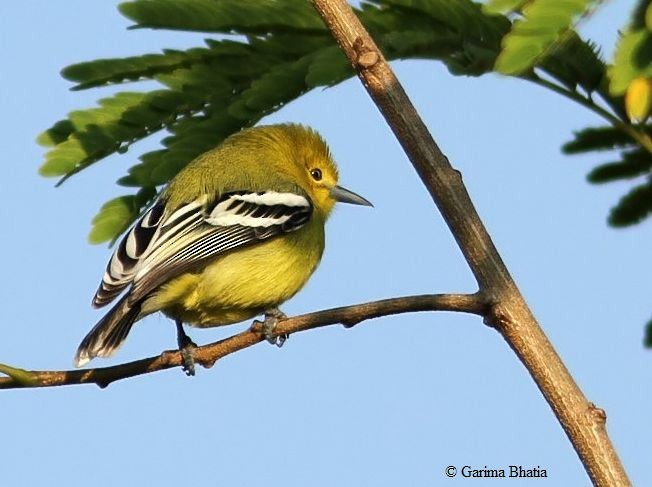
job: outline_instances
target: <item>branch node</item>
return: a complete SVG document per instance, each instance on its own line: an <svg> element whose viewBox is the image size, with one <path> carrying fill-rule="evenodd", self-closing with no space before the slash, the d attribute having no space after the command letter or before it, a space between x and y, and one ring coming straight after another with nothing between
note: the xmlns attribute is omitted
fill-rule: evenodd
<svg viewBox="0 0 652 487"><path fill-rule="evenodd" d="M370 50L369 51L359 54L356 61L359 66L364 69L368 69L374 66L380 59L378 53L374 51Z"/></svg>
<svg viewBox="0 0 652 487"><path fill-rule="evenodd" d="M213 367L217 361L218 360L207 360L201 363L201 364L205 369L209 369Z"/></svg>
<svg viewBox="0 0 652 487"><path fill-rule="evenodd" d="M597 406L593 402L589 402L589 412L590 416L602 426L606 425L607 416L605 410Z"/></svg>
<svg viewBox="0 0 652 487"><path fill-rule="evenodd" d="M201 359L195 358L195 362L200 365L205 369L209 369L213 367L217 360L218 359Z"/></svg>
<svg viewBox="0 0 652 487"><path fill-rule="evenodd" d="M349 329L355 326L360 323L361 320L349 319L351 320L342 320L341 322L342 326L346 329Z"/></svg>
<svg viewBox="0 0 652 487"><path fill-rule="evenodd" d="M501 331L504 327L508 320L508 318L498 301L490 301L487 305L487 310L485 315L483 321L485 325L498 331Z"/></svg>
<svg viewBox="0 0 652 487"><path fill-rule="evenodd" d="M356 54L355 62L357 67L361 69L369 69L375 65L380 61L380 53L375 49L367 47L361 37L357 37L353 44L353 49Z"/></svg>
<svg viewBox="0 0 652 487"><path fill-rule="evenodd" d="M364 46L364 42L363 37L359 36L357 37L356 37L352 45L354 51L358 54L361 52Z"/></svg>

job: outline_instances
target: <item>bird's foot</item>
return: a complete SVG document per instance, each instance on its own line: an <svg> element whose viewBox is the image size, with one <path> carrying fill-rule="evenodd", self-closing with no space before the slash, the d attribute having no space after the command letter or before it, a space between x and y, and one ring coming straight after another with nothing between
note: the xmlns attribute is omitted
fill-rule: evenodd
<svg viewBox="0 0 652 487"><path fill-rule="evenodd" d="M277 308L273 308L265 311L263 323L257 320L254 323L262 324L262 330L265 338L270 344L277 345L280 349L289 337L288 333L279 335L273 333L279 320L287 319L287 316Z"/></svg>
<svg viewBox="0 0 652 487"><path fill-rule="evenodd" d="M195 366L194 353L197 346L184 331L182 322L177 320L176 322L177 332L177 341L183 362L183 370L187 376L195 376Z"/></svg>

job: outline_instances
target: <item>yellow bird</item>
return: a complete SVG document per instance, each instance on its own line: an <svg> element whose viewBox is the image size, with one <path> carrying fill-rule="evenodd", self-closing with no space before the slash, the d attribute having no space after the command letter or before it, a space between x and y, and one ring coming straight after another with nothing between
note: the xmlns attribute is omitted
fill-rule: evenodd
<svg viewBox="0 0 652 487"><path fill-rule="evenodd" d="M338 171L326 143L314 130L296 124L283 124L246 129L229 137L219 146L195 159L174 177L158 200L126 234L111 257L102 281L93 299L93 306L99 308L111 302L128 287L127 292L82 340L75 357L75 366L82 366L94 358L111 356L124 341L134 323L147 315L160 311L176 321L179 346L184 355L186 373L193 374L192 350L194 346L183 330L183 323L198 327L211 327L233 324L265 313L265 336L274 343L272 331L277 319L284 315L277 308L301 289L319 264L325 245L324 225L335 203L342 202L371 206L366 199L338 185Z"/></svg>

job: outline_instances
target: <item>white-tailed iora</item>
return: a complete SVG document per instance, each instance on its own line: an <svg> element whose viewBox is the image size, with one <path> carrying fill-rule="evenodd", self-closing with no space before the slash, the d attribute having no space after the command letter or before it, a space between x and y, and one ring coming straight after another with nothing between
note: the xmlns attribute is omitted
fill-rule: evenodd
<svg viewBox="0 0 652 487"><path fill-rule="evenodd" d="M319 264L325 245L325 223L335 203L340 202L371 206L366 199L338 185L338 171L327 145L314 130L295 124L282 124L245 129L227 138L217 147L196 158L173 178L153 205L124 236L110 260L100 286L93 299L93 307L103 307L125 293L82 341L75 356L75 366L82 366L94 358L111 356L123 342L135 322L159 310L176 321L179 346L184 355L186 373L194 373L192 354L194 344L183 331L183 323L197 327L214 327L240 322L264 313L266 338L274 341L273 328L282 314L277 307L301 290Z"/></svg>

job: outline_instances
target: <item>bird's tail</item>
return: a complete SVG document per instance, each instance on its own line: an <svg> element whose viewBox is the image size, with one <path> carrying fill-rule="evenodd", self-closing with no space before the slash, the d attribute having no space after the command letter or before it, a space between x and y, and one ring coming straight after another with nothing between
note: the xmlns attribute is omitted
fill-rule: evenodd
<svg viewBox="0 0 652 487"><path fill-rule="evenodd" d="M141 303L132 304L128 302L128 293L101 319L85 337L80 344L77 350L74 360L75 367L81 367L96 357L110 357L121 345L127 336L131 328L135 321L139 316L141 308Z"/></svg>

